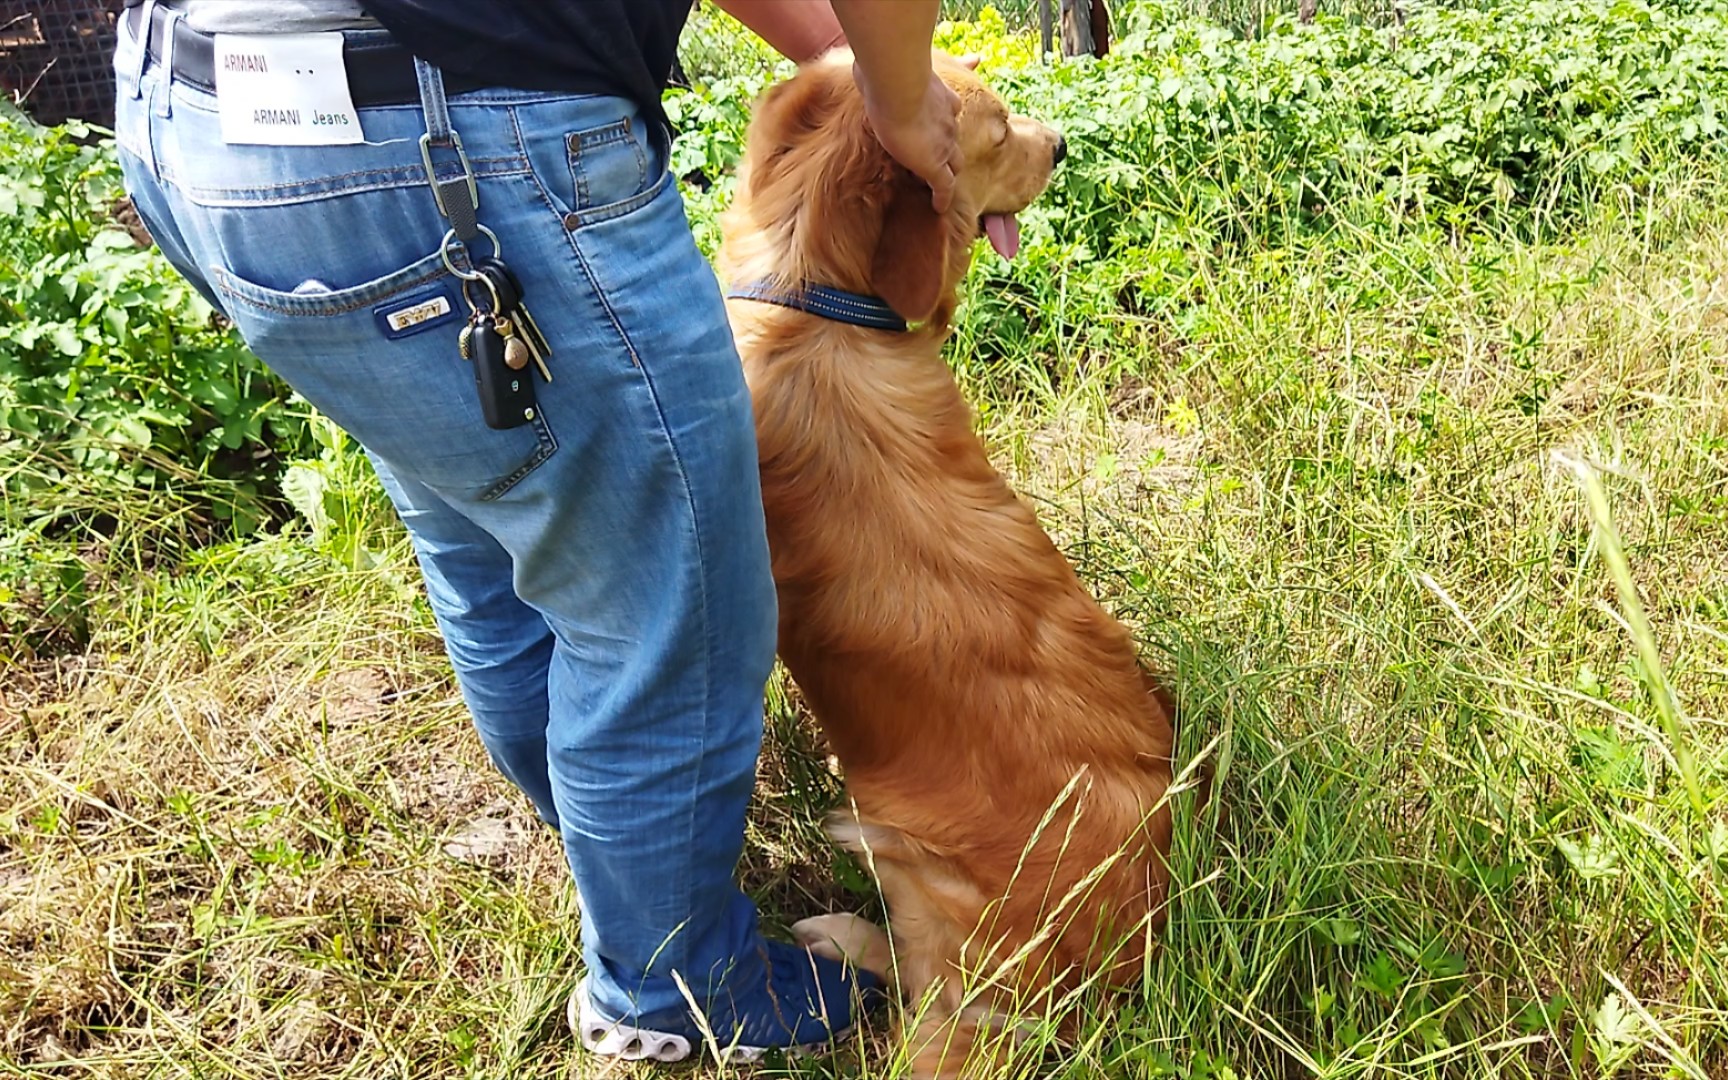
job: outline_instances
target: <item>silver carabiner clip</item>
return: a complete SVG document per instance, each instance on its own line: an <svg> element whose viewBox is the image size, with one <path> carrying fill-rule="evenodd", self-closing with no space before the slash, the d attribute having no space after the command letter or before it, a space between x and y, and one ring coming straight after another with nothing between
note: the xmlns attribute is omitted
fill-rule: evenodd
<svg viewBox="0 0 1728 1080"><path fill-rule="evenodd" d="M422 135L419 142L424 167L428 182L432 188L439 212L446 218L450 217L434 166L431 153L433 142L430 132ZM476 179L459 134L452 128L449 132L449 140L457 155L462 169L461 179L466 183L470 205L477 211L479 203Z"/></svg>

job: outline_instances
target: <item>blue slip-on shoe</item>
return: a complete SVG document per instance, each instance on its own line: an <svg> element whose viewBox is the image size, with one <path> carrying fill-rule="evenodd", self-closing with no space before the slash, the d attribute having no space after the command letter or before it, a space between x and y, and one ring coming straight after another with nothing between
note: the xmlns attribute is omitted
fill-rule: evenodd
<svg viewBox="0 0 1728 1080"><path fill-rule="evenodd" d="M687 1059L695 1048L710 1042L725 1063L754 1063L770 1050L811 1053L850 1033L859 1017L885 1000L882 982L876 975L812 954L800 946L764 940L759 947L764 977L753 985L729 986L703 1004L704 1014L699 1018L690 1011L620 1018L607 1017L592 1001L585 978L578 983L568 1002L566 1019L573 1032L590 1052L631 1061L679 1062Z"/></svg>

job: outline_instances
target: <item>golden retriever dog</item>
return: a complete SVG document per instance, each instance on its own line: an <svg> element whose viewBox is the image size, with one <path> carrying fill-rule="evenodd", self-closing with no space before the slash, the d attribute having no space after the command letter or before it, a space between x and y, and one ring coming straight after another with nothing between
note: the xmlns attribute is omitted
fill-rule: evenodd
<svg viewBox="0 0 1728 1080"><path fill-rule="evenodd" d="M1118 985L1134 979L1165 918L1173 726L1169 701L1141 667L1132 634L1093 599L1030 511L991 464L940 350L975 243L983 235L1006 257L1019 247L1015 215L1040 196L1066 148L1056 130L1010 112L969 68L939 53L936 68L964 102L959 131L966 162L951 211L938 217L927 188L889 158L871 133L843 49L765 92L754 112L734 203L724 218L719 270L729 285L825 286L882 299L914 326L904 331L854 326L773 302L732 297L727 304L754 401L766 519L780 606L779 651L843 767L850 806L830 819L829 833L877 876L893 939L854 916L825 916L798 924L800 940L882 974L903 993L911 1018L901 1030L917 1076L953 1076L979 1069L1003 1023L1092 980Z"/></svg>

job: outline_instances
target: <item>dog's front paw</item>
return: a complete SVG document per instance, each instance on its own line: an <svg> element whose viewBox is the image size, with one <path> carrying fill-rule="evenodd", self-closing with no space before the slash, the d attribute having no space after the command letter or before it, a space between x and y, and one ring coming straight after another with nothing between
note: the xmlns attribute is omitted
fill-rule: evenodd
<svg viewBox="0 0 1728 1080"><path fill-rule="evenodd" d="M892 983L892 951L889 937L884 930L860 916L848 912L809 917L796 923L790 928L795 940L816 955L849 964L878 976L886 982Z"/></svg>

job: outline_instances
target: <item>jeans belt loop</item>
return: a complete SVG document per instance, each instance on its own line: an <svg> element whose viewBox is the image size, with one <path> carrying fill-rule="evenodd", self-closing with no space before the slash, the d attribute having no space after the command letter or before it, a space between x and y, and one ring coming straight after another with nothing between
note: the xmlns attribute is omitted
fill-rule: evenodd
<svg viewBox="0 0 1728 1080"><path fill-rule="evenodd" d="M175 10L168 10L162 23L163 35L163 42L161 54L161 63L164 74L161 79L155 111L158 116L165 119L172 118L172 74L174 70L177 22L185 17L183 12ZM149 41L146 37L146 50ZM152 4L156 0L147 0Z"/></svg>
<svg viewBox="0 0 1728 1080"><path fill-rule="evenodd" d="M149 55L149 41L154 13L158 0L143 0L137 24L137 55L134 60L132 93L134 100L141 100L143 95L142 82Z"/></svg>

